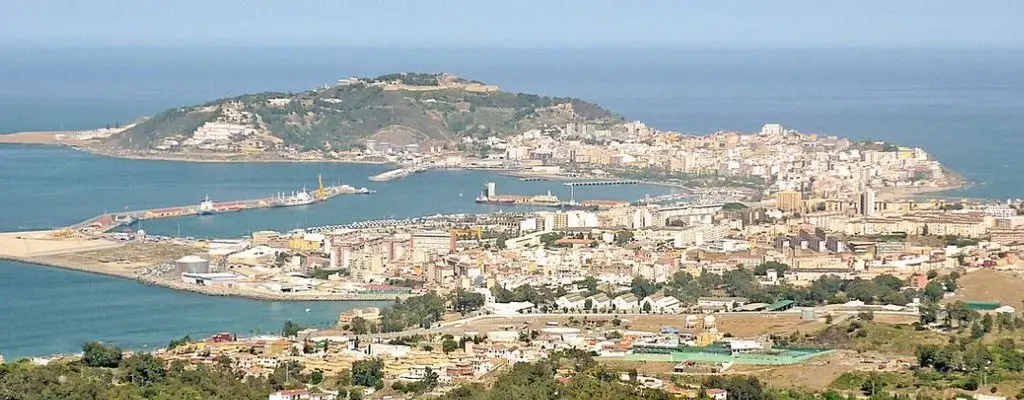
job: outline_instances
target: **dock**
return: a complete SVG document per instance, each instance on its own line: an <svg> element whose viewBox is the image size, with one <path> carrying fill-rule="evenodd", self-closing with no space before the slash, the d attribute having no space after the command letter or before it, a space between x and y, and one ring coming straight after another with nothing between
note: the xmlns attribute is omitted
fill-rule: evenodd
<svg viewBox="0 0 1024 400"><path fill-rule="evenodd" d="M641 182L634 180L597 180L593 181L575 181L563 183L564 186L594 186L617 185L625 185L638 184Z"/></svg>
<svg viewBox="0 0 1024 400"><path fill-rule="evenodd" d="M385 182L406 177L413 174L423 172L429 170L430 167L421 166L417 167L407 167L399 168L368 177L368 179L375 182Z"/></svg>
<svg viewBox="0 0 1024 400"><path fill-rule="evenodd" d="M105 213L71 226L61 231L65 235L69 235L73 231L92 234L100 234L133 224L138 221L203 215L199 204L191 205L109 213ZM268 197L266 198L220 202L212 204L212 210L207 210L212 214L217 214L255 210L274 207L285 207L309 204L299 204L293 205L281 204L281 197ZM346 185L324 187L311 193L312 200L310 204L318 202L324 202L332 198L343 195L367 195L375 192L365 188L356 188Z"/></svg>

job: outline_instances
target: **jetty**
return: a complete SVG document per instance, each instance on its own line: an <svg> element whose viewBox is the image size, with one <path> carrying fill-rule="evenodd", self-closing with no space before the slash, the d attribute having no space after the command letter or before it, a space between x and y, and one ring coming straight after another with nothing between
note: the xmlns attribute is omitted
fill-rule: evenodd
<svg viewBox="0 0 1024 400"><path fill-rule="evenodd" d="M221 202L212 204L209 209L204 209L203 204L107 213L102 214L56 232L55 236L71 236L76 232L87 234L102 234L126 226L130 226L138 221L203 215L247 211L275 207L285 207L312 204L318 202L324 202L338 196L345 195L368 195L376 192L366 188L357 188L348 185L326 186L321 185L319 189L311 193L307 202L297 203L289 203L279 196L275 196L264 198Z"/></svg>
<svg viewBox="0 0 1024 400"><path fill-rule="evenodd" d="M406 177L413 174L423 172L432 168L425 166L418 166L416 167L407 167L399 168L368 177L368 179L375 182L385 182Z"/></svg>
<svg viewBox="0 0 1024 400"><path fill-rule="evenodd" d="M594 186L617 185L625 185L638 184L641 182L634 180L595 180L593 181L576 181L566 182L562 184L565 186Z"/></svg>

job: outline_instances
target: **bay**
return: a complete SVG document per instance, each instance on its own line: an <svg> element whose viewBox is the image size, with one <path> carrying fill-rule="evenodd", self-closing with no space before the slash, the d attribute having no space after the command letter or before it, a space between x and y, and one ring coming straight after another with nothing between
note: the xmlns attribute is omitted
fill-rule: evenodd
<svg viewBox="0 0 1024 400"><path fill-rule="evenodd" d="M359 220L432 215L442 213L478 213L526 209L475 204L474 199L486 182L495 182L502 193L539 194L550 192L568 200L570 190L557 181L526 182L514 177L479 171L431 171L388 182L370 182L368 177L394 167L382 165L324 163L185 163L101 157L66 148L28 145L0 145L0 181L6 184L0 195L0 231L38 230L69 225L106 211L193 205L206 196L221 201L266 197L275 193L314 188L320 174L327 184L340 182L373 188L378 193L364 196L342 196L310 206L264 209L235 213L145 221L135 227L155 234L218 238L240 238L258 230L288 230L301 227L342 224ZM222 331L245 335L255 332L277 332L286 319L313 326L329 326L344 310L367 305L383 306L389 302L271 302L207 296L142 285L133 281L0 260L0 353L10 358L76 351L87 340L100 340L133 349L155 348L186 334L201 338ZM674 189L650 185L576 187L575 199L637 200L645 195L664 194Z"/></svg>

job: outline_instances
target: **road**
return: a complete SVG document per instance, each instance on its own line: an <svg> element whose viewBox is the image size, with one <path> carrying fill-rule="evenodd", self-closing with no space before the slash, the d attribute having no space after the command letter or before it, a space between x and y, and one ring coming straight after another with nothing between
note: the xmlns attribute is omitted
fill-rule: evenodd
<svg viewBox="0 0 1024 400"><path fill-rule="evenodd" d="M538 322L548 319L567 319L573 317L578 319L599 317L618 318L631 318L666 314L628 313L538 313L534 314L498 315L479 315L452 321L443 322L430 329L418 328L397 332L357 335L362 340L378 341L416 335L426 335L461 334L468 331L479 331L470 325L472 324L492 320L496 322L513 324L519 321L530 322ZM855 316L864 311L860 310L853 310L831 309L825 307L816 309L820 317L826 313L837 316L840 321ZM790 311L767 312L752 312L717 314L714 315L740 315L749 316L758 315L769 316L773 315L777 316L781 315L800 316L800 310L788 310ZM918 317L919 313L915 311L873 311L873 315L894 315ZM675 314L683 318L686 314Z"/></svg>

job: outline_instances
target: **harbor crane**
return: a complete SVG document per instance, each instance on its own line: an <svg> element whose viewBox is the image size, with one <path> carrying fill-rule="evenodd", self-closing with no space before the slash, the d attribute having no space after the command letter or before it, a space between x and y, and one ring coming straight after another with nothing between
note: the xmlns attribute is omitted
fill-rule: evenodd
<svg viewBox="0 0 1024 400"><path fill-rule="evenodd" d="M318 189L315 196L318 201L327 201L327 194L323 183L322 174L318 175Z"/></svg>

